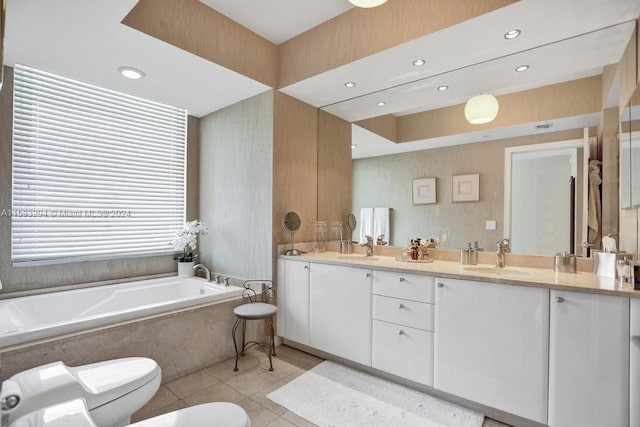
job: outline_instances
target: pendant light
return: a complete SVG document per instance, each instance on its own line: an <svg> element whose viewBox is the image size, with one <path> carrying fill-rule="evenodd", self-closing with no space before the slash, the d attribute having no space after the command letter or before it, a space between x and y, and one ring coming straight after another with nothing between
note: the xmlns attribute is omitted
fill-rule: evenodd
<svg viewBox="0 0 640 427"><path fill-rule="evenodd" d="M499 107L497 99L493 95L487 94L480 94L469 99L466 104L464 112L467 121L473 124L481 124L488 123L494 120L498 113Z"/></svg>
<svg viewBox="0 0 640 427"><path fill-rule="evenodd" d="M349 0L350 3L357 7L366 8L371 8L379 6L385 3L388 0Z"/></svg>

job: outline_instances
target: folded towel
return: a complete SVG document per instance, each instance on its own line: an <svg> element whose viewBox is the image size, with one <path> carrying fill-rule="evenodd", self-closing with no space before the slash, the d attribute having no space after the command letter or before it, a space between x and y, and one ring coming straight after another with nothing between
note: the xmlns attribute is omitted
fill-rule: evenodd
<svg viewBox="0 0 640 427"><path fill-rule="evenodd" d="M375 207L374 210L373 232L372 236L375 242L378 237L382 235L384 236L383 240L390 242L390 226L389 222L390 212L390 208L384 208Z"/></svg>
<svg viewBox="0 0 640 427"><path fill-rule="evenodd" d="M357 225L359 228L359 243L366 243L366 239L365 236L369 236L374 237L374 208L360 208L360 221Z"/></svg>

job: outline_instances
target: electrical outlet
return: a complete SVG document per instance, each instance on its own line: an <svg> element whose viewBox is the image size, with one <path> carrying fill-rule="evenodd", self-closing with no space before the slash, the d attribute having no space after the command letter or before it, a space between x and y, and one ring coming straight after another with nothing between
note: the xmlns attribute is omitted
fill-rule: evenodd
<svg viewBox="0 0 640 427"><path fill-rule="evenodd" d="M487 220L486 223L486 230L496 230L497 224L495 220Z"/></svg>
<svg viewBox="0 0 640 427"><path fill-rule="evenodd" d="M440 230L440 246L444 247L448 247L449 245L449 231L447 230Z"/></svg>

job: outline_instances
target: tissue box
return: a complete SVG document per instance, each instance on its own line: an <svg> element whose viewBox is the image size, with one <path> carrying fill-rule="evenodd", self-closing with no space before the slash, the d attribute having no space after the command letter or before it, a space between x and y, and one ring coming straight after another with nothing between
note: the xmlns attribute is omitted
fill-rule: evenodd
<svg viewBox="0 0 640 427"><path fill-rule="evenodd" d="M593 273L596 275L605 277L616 278L616 262L620 255L624 255L617 252L605 252L593 250L592 252L592 256L594 260L593 267Z"/></svg>
<svg viewBox="0 0 640 427"><path fill-rule="evenodd" d="M631 255L623 251L615 252L606 252L598 250L592 250L592 256L594 260L593 265L593 273L599 276L614 278L617 278L617 271L616 264L618 260L625 258L632 259Z"/></svg>

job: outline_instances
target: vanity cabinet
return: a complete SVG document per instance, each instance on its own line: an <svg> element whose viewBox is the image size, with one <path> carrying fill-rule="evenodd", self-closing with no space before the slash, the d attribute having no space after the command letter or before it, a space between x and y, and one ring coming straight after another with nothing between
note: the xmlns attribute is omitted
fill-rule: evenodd
<svg viewBox="0 0 640 427"><path fill-rule="evenodd" d="M306 345L310 343L309 334L310 330L309 325L309 286L310 262L287 260L278 260L278 286L277 290L278 306L277 325L278 323L278 335L283 337Z"/></svg>
<svg viewBox="0 0 640 427"><path fill-rule="evenodd" d="M435 306L434 388L545 424L547 420L549 311L549 289L485 283L452 279L436 279Z"/></svg>
<svg viewBox="0 0 640 427"><path fill-rule="evenodd" d="M637 422L629 425L629 298L553 290L550 296L549 423L553 427L576 426L638 426Z"/></svg>
<svg viewBox="0 0 640 427"><path fill-rule="evenodd" d="M372 271L368 269L311 263L310 268L310 338L309 345L315 348L356 362L371 367L371 344L372 326L371 322L372 304Z"/></svg>
<svg viewBox="0 0 640 427"><path fill-rule="evenodd" d="M629 399L630 405L629 418L629 426L640 426L640 299L631 299L630 304L630 364L630 376Z"/></svg>
<svg viewBox="0 0 640 427"><path fill-rule="evenodd" d="M434 298L434 278L425 276L379 271L373 271L373 328L372 351L372 367L424 384L432 386L433 382Z"/></svg>

